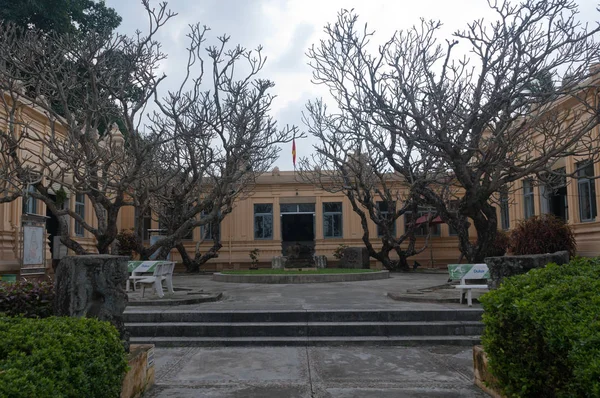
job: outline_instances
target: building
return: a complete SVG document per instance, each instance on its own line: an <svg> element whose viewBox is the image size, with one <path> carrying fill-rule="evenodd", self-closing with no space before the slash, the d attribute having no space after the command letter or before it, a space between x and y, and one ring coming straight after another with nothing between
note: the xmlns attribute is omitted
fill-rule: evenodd
<svg viewBox="0 0 600 398"><path fill-rule="evenodd" d="M260 176L252 190L248 195L237 201L232 212L222 220L220 231L223 246L217 258L209 261L204 269L208 270L235 269L249 266L250 261L249 252L256 248L260 249L259 260L262 266L269 266L273 256L281 256L287 246L299 241L314 246L316 255L326 255L329 262L334 261L333 252L342 244L350 246L363 246L362 238L363 232L359 216L353 212L349 201L342 193L334 194L316 188L310 184L301 181L293 171L280 171L276 169L272 172ZM447 224L433 225L430 248L419 255L411 258L425 266L429 265L433 256L433 266L444 266L459 259L458 239L449 232ZM194 232L193 237L185 243L189 251L195 250L195 246L204 230L198 227ZM121 220L123 228L133 228L133 209L128 209L128 215ZM376 245L377 232L376 225L371 222L369 234ZM158 223L149 218L146 229L158 229ZM404 220L399 218L396 227L397 232L401 233L404 228ZM177 251L173 251L172 255L175 260L179 259ZM211 242L203 245L205 250L211 246ZM376 262L372 260L372 266L377 267Z"/></svg>
<svg viewBox="0 0 600 398"><path fill-rule="evenodd" d="M217 258L210 260L203 269L214 270L244 268L250 265L250 251L256 248L260 249L259 260L261 266L269 266L272 257L281 255L287 246L298 241L314 245L316 255L325 255L329 261L334 261L333 252L342 244L350 246L362 246L362 229L359 218L352 210L349 202L342 193L332 194L301 181L292 171L281 171L277 169L260 176L251 192L236 201L233 211L221 223L220 233L223 246ZM555 165L557 170L564 168L567 174L579 169L577 178L566 178L552 191L528 179L518 182L512 191L500 196L498 211L499 227L506 230L512 228L521 220L534 215L552 213L565 219L574 229L580 256L600 256L600 219L597 214L600 203L595 177L600 176L600 163L568 157ZM23 255L23 215L32 214L45 217L44 245L45 267L51 268L52 263L68 253L56 238L57 220L42 202L29 197L22 197L12 202L0 204L0 273L14 273L19 271ZM459 259L458 240L446 224L432 225L432 235L428 249L408 260L417 261L424 267L442 267ZM27 121L28 128L43 132L47 130L49 123L43 113L32 106L23 105L19 113L20 118ZM66 192L65 204L89 221L95 223L94 211L85 195L72 195ZM88 249L94 248L94 238L71 218L69 227L73 237ZM134 208L129 207L121 210L117 223L119 230L134 228ZM201 238L207 231L203 228L197 228L184 244L192 252ZM157 222L148 217L144 226L146 231L159 228ZM43 156L43 148L29 141L31 151ZM398 218L396 226L398 235L404 230L404 218ZM375 243L377 234L376 225L370 222L370 235ZM180 258L175 249L171 254L175 262ZM0 128L6 127L7 118L0 119ZM598 140L599 135L597 126L594 133ZM425 241L422 236L417 246ZM379 266L372 260L372 267Z"/></svg>

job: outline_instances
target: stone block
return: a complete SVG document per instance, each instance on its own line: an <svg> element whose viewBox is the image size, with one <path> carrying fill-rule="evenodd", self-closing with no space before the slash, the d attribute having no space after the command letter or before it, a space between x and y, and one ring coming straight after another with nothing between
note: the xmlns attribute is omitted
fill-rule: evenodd
<svg viewBox="0 0 600 398"><path fill-rule="evenodd" d="M512 276L526 273L532 269L545 267L548 263L555 263L561 265L569 262L569 255L567 251L561 251L554 253L541 254L533 255L509 256L492 257L488 257L484 259L490 273L490 278L487 283L491 290L499 287L503 279Z"/></svg>
<svg viewBox="0 0 600 398"><path fill-rule="evenodd" d="M123 324L123 313L128 303L128 297L124 289L128 277L127 264L128 256L103 255L66 256L58 265L55 277L55 288L54 311L57 316L66 316L96 318L105 321L109 321L118 329L126 351L129 351L129 336Z"/></svg>
<svg viewBox="0 0 600 398"><path fill-rule="evenodd" d="M277 256L272 258L272 269L284 269L286 265L287 261L287 257L283 256Z"/></svg>
<svg viewBox="0 0 600 398"><path fill-rule="evenodd" d="M370 268L369 257L367 249L364 247L345 247L342 252L342 258L340 262L340 268L366 269Z"/></svg>
<svg viewBox="0 0 600 398"><path fill-rule="evenodd" d="M314 259L315 267L318 268L322 269L327 267L327 257L323 255L318 255L320 256L315 255Z"/></svg>

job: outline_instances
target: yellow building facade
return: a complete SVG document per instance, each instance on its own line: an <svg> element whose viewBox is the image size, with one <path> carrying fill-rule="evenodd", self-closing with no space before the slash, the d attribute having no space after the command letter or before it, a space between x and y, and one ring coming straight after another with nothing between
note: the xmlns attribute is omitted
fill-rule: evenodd
<svg viewBox="0 0 600 398"><path fill-rule="evenodd" d="M269 266L273 257L282 255L287 244L296 241L310 241L314 246L315 254L326 256L330 264L335 263L334 252L340 245L361 246L363 232L359 216L354 213L349 202L342 193L331 193L304 182L293 172L275 170L260 176L252 188L235 202L233 210L221 223L220 235L223 246L218 257L209 261L203 268L209 271L250 267L250 251L258 247L260 266ZM576 237L578 254L585 256L600 256L600 219L598 212L600 205L600 181L594 179L600 175L600 163L592 162L581 168L586 160L569 157L557 163L556 168L564 168L567 174L580 170L578 177L566 179L564 186L552 191L539 184L525 180L518 182L498 208L498 228L510 229L527 216L551 213L564 218L573 228ZM35 214L46 217L45 246L45 264L47 269L69 252L57 242L55 220L42 201L22 197L12 202L0 204L0 273L15 273L20 270L23 250L22 221L23 214ZM424 267L442 267L459 259L458 240L445 223L432 226L433 233L425 250L409 259L410 263L416 260ZM26 123L28 128L41 132L49 130L49 124L43 113L31 106L22 105L18 116ZM67 193L67 206L85 217L92 225L96 224L94 210L86 197ZM71 235L89 250L94 249L94 238L71 218L70 223ZM118 222L118 230L134 229L135 225L134 208L126 207L121 210ZM193 252L204 230L196 227L192 238L184 242L189 252ZM29 142L31 152L44 156L44 149L35 142ZM376 245L377 231L375 224L369 221L371 241ZM400 235L404 230L404 218L397 219L396 231ZM147 229L159 229L156 221L148 220ZM419 236L417 249L425 244L425 236ZM180 260L177 250L173 250L171 256L176 261ZM7 118L1 118L0 128L6 127ZM199 249L206 250L210 245L207 241ZM373 259L371 267L380 267ZM598 127L594 132L598 138ZM475 236L473 228L470 235Z"/></svg>

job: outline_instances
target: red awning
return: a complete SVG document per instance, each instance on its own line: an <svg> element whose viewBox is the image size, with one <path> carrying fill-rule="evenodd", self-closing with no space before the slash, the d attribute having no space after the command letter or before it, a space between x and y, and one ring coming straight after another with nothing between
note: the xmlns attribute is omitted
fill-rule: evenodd
<svg viewBox="0 0 600 398"><path fill-rule="evenodd" d="M418 225L422 224L427 223L428 220L430 216L428 215L423 215L417 219L415 224ZM444 223L440 216L438 216L436 217L430 221L430 225L435 224L440 224Z"/></svg>

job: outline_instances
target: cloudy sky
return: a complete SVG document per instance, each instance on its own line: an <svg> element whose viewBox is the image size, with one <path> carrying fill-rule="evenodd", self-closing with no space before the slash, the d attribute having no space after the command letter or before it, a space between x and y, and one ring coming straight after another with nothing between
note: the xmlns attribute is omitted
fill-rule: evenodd
<svg viewBox="0 0 600 398"><path fill-rule="evenodd" d="M328 22L334 22L338 11L343 8L355 10L361 17L361 22L366 23L376 31L375 41L382 42L389 38L396 30L409 28L422 18L441 20L444 24L443 34L449 37L454 30L464 28L466 23L478 18L490 18L491 14L485 0L421 0L408 2L403 0L208 0L169 0L169 8L179 14L162 29L159 39L169 57L161 67L168 76L163 89L175 88L185 67L188 24L199 23L211 27L210 38L225 34L231 35L231 41L250 49L263 45L263 53L269 58L262 75L274 81L276 85L273 91L277 96L274 102L273 115L280 124L298 125L302 131L301 114L308 100L327 95L322 88L311 84L311 71L307 64L306 49L324 37L323 28ZM145 30L148 20L141 4L138 0L106 0L107 5L115 9L124 18L119 30L125 33L132 33L137 29ZM576 0L580 7L582 21L592 23L597 20L599 15L595 8L599 2L593 0ZM282 148L281 156L276 165L283 170L292 170L291 144ZM307 138L296 141L298 156L308 156L312 151L313 139ZM159 1L150 0L156 7Z"/></svg>

